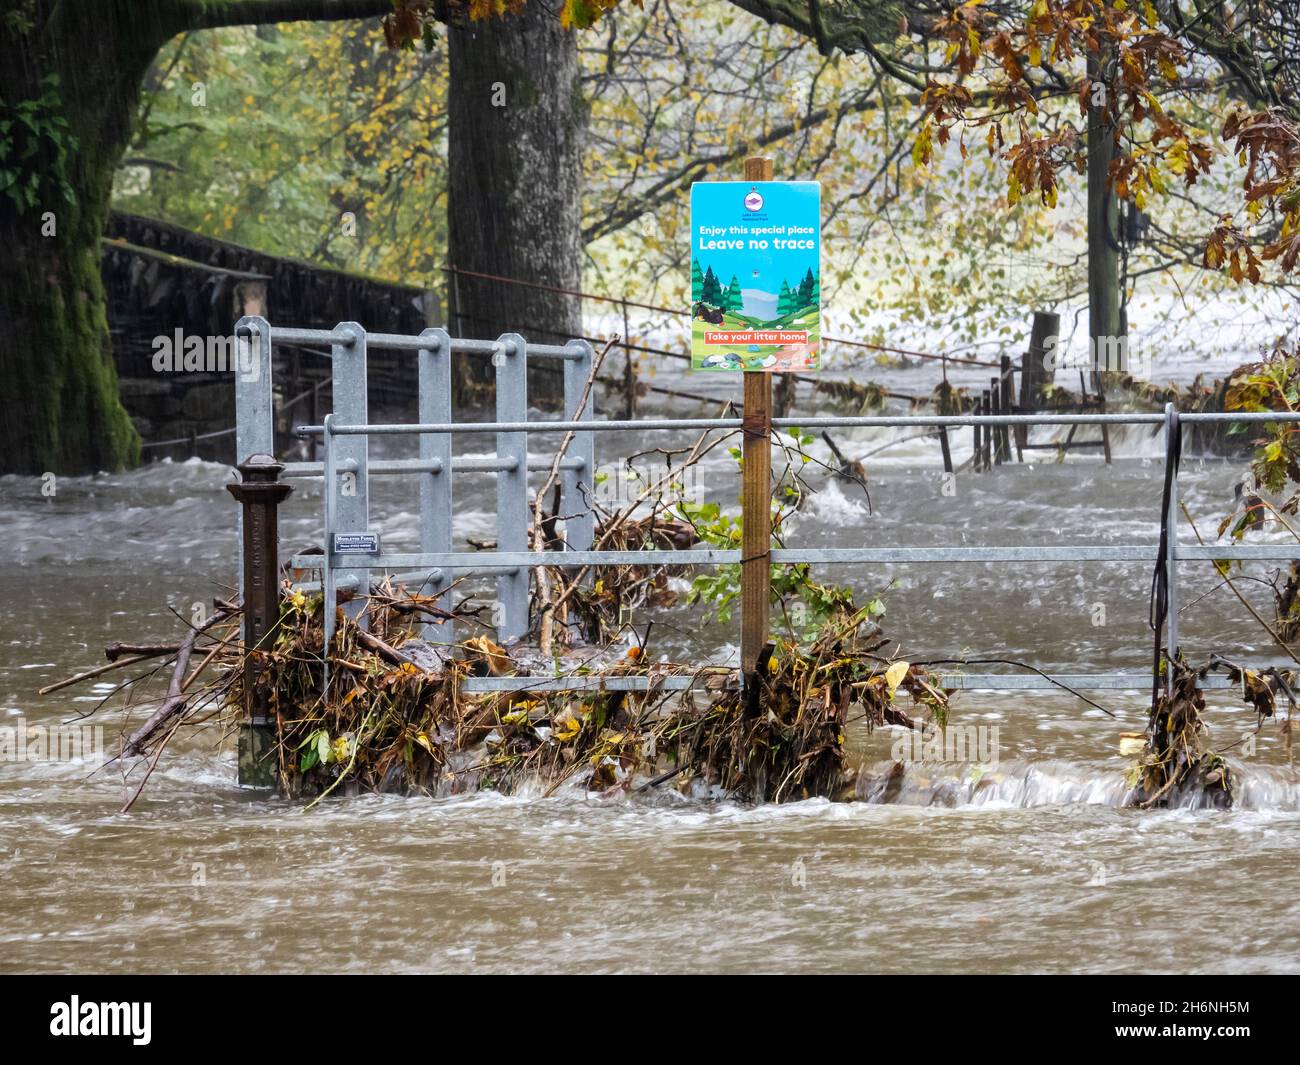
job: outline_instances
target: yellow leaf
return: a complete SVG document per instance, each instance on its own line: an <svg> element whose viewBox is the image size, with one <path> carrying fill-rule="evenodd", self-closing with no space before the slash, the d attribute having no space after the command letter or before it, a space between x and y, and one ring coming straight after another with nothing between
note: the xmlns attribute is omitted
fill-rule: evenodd
<svg viewBox="0 0 1300 1065"><path fill-rule="evenodd" d="M907 674L910 667L909 662L900 660L892 664L885 673L885 678L891 697Z"/></svg>
<svg viewBox="0 0 1300 1065"><path fill-rule="evenodd" d="M566 741L575 737L581 730L582 725L580 720L567 710L564 715L553 722L553 737L560 741Z"/></svg>

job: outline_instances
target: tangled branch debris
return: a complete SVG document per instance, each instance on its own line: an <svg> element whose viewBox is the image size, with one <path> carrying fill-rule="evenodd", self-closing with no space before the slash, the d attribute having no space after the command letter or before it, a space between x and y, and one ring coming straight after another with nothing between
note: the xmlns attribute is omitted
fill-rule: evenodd
<svg viewBox="0 0 1300 1065"><path fill-rule="evenodd" d="M441 795L477 789L553 791L565 783L603 794L668 782L685 793L774 802L839 794L854 776L846 760L845 734L851 708L859 707L869 728L888 723L917 727L917 722L893 702L898 691L905 691L932 716L946 716L947 698L921 671L876 657L883 640L865 612L839 618L803 653L788 647L764 677L760 715L749 715L730 671L645 663L639 647L611 658L611 652L572 667L573 676L646 677L647 691L528 692L469 694L461 683L471 673L496 672L507 651L480 638L435 673L407 662L395 670L377 661L358 640L359 626L342 618L335 648L337 687L326 701L319 697L320 611L316 601L307 608L291 608L276 648L265 657L265 668L273 673L278 737L278 780L287 795L325 795L346 774L365 790ZM669 675L692 675L693 687L683 697L661 683ZM398 634L389 638L399 654L415 637Z"/></svg>
<svg viewBox="0 0 1300 1065"><path fill-rule="evenodd" d="M1125 804L1149 809L1187 806L1226 809L1233 805L1233 781L1231 768L1224 758L1207 744L1207 730L1203 717L1205 702L1200 684L1212 670L1224 671L1241 693L1242 701L1254 709L1259 723L1274 716L1277 694L1284 694L1293 709L1295 704L1294 674L1275 668L1253 672L1214 655L1206 665L1194 670L1178 660L1173 663L1174 673L1171 690L1160 694L1151 713L1144 746L1128 777L1131 790ZM1290 713L1282 731L1289 744Z"/></svg>
<svg viewBox="0 0 1300 1065"><path fill-rule="evenodd" d="M669 786L687 795L780 803L814 796L851 797L855 774L847 759L845 737L849 722L917 728L947 719L947 696L923 669L877 655L885 642L867 610L841 614L805 650L783 644L764 675L757 715L750 712L730 669L647 662L640 646L627 651L610 648L567 664L571 676L645 677L646 691L614 691L603 681L595 690L469 693L462 689L467 676L514 673L519 667L507 650L480 636L446 650L419 639L419 623L438 607L427 598L386 586L376 590L357 619L339 612L328 694L322 691L323 601L285 588L279 632L272 647L250 651L254 668L247 676L233 640L234 614L224 613L177 645L162 705L124 742L123 755L142 756L152 765L179 728L206 725L217 715L228 730L240 721L245 682L270 691L275 733L275 776L284 795L317 801L339 789L441 796L480 789L547 794L565 785L600 794ZM211 640L199 667L183 678L189 660L201 639ZM662 681L669 676L691 676L688 692L669 691ZM221 620L232 631L215 638L206 633ZM199 687L193 681L211 666L212 675Z"/></svg>

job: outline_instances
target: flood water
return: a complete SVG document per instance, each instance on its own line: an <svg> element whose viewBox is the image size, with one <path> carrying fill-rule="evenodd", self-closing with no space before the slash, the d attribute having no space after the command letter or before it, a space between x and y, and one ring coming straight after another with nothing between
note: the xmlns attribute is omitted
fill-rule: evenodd
<svg viewBox="0 0 1300 1065"><path fill-rule="evenodd" d="M232 752L215 729L175 739L133 811L117 813L143 769L43 762L0 763L0 968L11 971L877 971L900 972L1296 971L1300 912L1295 856L1300 849L1300 785L1273 723L1266 723L1252 756L1228 750L1240 791L1233 811L1119 809L1128 758L1119 755L1119 733L1143 728L1149 688L1148 569L1145 564L1044 564L827 569L824 576L887 599L886 629L905 658L1010 658L1065 672L1133 671L1133 691L1091 693L1116 719L1066 693L963 693L955 697L952 722L998 727L997 767L977 790L968 764L913 764L895 804L810 802L758 809L661 793L604 800L572 792L545 799L484 794L442 799L375 797L329 801L314 812L238 790ZM109 687L87 685L38 699L36 688L101 663L105 643L173 637L194 603L229 593L234 577L236 514L227 467L195 462L60 482L48 498L35 478L0 478L0 523L12 562L0 572L0 723L57 724L92 709ZM1163 469L1161 441L1144 430L1115 434L1116 463L1106 468L1093 453L958 476L956 495L944 496L936 441L903 440L869 458L871 512L859 488L808 475L819 492L788 529L788 546L1129 543L1155 540ZM1182 570L1182 644L1193 662L1215 650L1235 660L1276 661L1267 638L1206 565ZM737 631L681 605L657 613L651 652L674 660L735 659ZM1185 458L1183 496L1207 537L1230 506L1240 466ZM388 548L415 542L414 490L389 478L377 490L373 507ZM300 482L281 525L285 552L319 541L319 488ZM456 536L493 535L491 484L457 482ZM1238 744L1255 719L1230 692L1213 692L1209 719L1216 748ZM704 496L733 504L739 492L733 460L720 452L700 476ZM857 457L898 438L898 430L839 431L839 447ZM894 733L853 736L854 751L868 769L888 763ZM602 439L600 459L667 441ZM115 750L122 718L112 711L99 717ZM959 463L969 452L969 431L955 441ZM1253 583L1250 594L1268 612L1267 590Z"/></svg>

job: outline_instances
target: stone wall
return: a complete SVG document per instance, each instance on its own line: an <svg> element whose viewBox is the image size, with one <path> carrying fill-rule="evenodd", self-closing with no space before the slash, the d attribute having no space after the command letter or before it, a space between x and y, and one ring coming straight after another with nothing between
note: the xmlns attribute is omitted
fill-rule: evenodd
<svg viewBox="0 0 1300 1065"><path fill-rule="evenodd" d="M182 358L168 368L166 355L191 338L200 337L209 356L201 361L209 367L220 365L220 339L232 335L234 323L244 314L264 314L276 324L327 329L342 321L357 321L376 332L419 333L430 319L426 307L431 294L417 287L393 284L259 252L152 219L114 211L103 244L103 273L121 397L145 441L145 461L191 456L233 464L234 371L186 368ZM329 362L318 352L278 346L273 369L277 407L316 388L329 377ZM414 392L414 362L407 354L373 352L371 397L376 406L404 406ZM280 430L287 430L292 422L309 420L310 395L282 415ZM330 398L325 384L321 403Z"/></svg>

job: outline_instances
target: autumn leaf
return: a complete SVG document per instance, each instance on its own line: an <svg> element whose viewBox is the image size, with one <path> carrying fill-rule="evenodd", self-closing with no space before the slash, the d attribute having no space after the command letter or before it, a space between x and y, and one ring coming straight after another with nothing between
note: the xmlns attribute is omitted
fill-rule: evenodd
<svg viewBox="0 0 1300 1065"><path fill-rule="evenodd" d="M891 698L903 680L907 675L910 668L910 662L900 660L891 664L885 673L885 679Z"/></svg>
<svg viewBox="0 0 1300 1065"><path fill-rule="evenodd" d="M582 728L582 721L572 710L566 709L561 716L554 720L552 726L552 735L557 741L564 742L577 736Z"/></svg>

